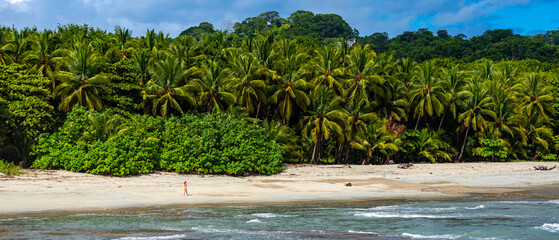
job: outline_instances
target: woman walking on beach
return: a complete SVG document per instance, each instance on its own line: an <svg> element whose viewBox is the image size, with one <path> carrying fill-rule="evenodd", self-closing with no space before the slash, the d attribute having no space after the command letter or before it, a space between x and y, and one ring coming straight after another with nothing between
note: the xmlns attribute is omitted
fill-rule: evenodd
<svg viewBox="0 0 559 240"><path fill-rule="evenodd" d="M184 184L184 195L187 196L188 196L187 189L187 181L185 181Z"/></svg>

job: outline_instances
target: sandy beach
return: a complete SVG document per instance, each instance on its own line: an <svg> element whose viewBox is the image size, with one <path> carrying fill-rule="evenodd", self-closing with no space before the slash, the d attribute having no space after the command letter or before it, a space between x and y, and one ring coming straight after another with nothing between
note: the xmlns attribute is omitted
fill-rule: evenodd
<svg viewBox="0 0 559 240"><path fill-rule="evenodd" d="M269 204L301 202L348 201L382 199L437 198L462 196L475 193L509 193L528 190L540 187L547 187L559 193L559 170L537 171L532 167L540 165L553 166L557 163L523 162L510 162L508 163L471 163L417 164L408 169L401 169L396 165L353 165L349 166L335 165L287 165L286 170L274 176L253 176L237 177L206 175L186 175L162 172L125 178L94 175L57 170L26 170L25 174L20 176L0 179L0 217L19 215L76 212L109 211L130 208L181 206L237 205L242 204ZM188 181L189 196L183 196L183 181ZM351 182L351 186L344 185Z"/></svg>

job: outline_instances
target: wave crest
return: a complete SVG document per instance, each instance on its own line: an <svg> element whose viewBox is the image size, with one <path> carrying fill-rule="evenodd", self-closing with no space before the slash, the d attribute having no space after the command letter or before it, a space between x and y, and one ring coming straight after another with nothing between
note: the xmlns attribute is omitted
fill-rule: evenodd
<svg viewBox="0 0 559 240"><path fill-rule="evenodd" d="M555 233L559 233L559 223L546 223L541 226L536 228L546 231Z"/></svg>

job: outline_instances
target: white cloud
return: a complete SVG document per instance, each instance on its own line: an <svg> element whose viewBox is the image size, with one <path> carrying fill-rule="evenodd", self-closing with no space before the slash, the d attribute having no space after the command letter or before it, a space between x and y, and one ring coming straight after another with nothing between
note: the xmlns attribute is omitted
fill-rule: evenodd
<svg viewBox="0 0 559 240"><path fill-rule="evenodd" d="M464 23L474 21L477 19L482 18L488 17L497 11L503 8L511 6L524 5L529 3L529 0L510 0L506 1L492 0L484 0L479 2L468 4L463 3L461 8L457 9L454 11L449 11L438 13L434 16L434 20L433 23L438 26L443 26Z"/></svg>
<svg viewBox="0 0 559 240"><path fill-rule="evenodd" d="M9 6L3 6L1 7L6 8L19 12L29 12L29 7L28 3L32 1L33 0L4 0L5 2L9 4Z"/></svg>
<svg viewBox="0 0 559 240"><path fill-rule="evenodd" d="M18 4L23 3L28 1L30 0L4 0L12 4Z"/></svg>

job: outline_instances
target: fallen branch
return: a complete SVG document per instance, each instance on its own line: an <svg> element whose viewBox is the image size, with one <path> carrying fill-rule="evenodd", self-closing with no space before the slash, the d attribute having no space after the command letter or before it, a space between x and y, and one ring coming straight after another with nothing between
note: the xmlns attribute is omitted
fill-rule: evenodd
<svg viewBox="0 0 559 240"><path fill-rule="evenodd" d="M534 168L535 170L546 171L552 170L556 168L556 165L552 167L550 167L550 168L546 166L541 165L539 166L534 166Z"/></svg>

